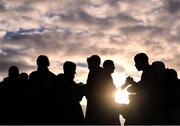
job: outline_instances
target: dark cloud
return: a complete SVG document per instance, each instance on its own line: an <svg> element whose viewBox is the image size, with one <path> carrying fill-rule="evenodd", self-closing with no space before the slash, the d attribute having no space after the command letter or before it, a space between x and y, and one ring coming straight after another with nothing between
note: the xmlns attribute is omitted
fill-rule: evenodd
<svg viewBox="0 0 180 126"><path fill-rule="evenodd" d="M30 70L36 68L30 64L22 58L24 55L18 55L17 53L13 54L14 53L9 53L5 55L0 54L0 60L1 58L0 65L0 70L3 74L7 73L8 70L10 66L14 66L14 65L18 67L20 70L20 72L28 72Z"/></svg>
<svg viewBox="0 0 180 126"><path fill-rule="evenodd" d="M121 1L119 0L107 0L107 2L111 3L109 4L113 6L117 4L117 2Z"/></svg>
<svg viewBox="0 0 180 126"><path fill-rule="evenodd" d="M12 9L12 11L16 11L16 13L20 12L21 13L25 13L30 12L34 10L33 6L32 8L30 2L26 1L21 5ZM28 5L28 6L27 7L27 5Z"/></svg>
<svg viewBox="0 0 180 126"><path fill-rule="evenodd" d="M131 16L126 13L119 13L118 15L114 17L115 19L124 21L125 22L130 22L137 23L141 23L141 21L136 19L135 18ZM120 25L121 25L121 24L120 23Z"/></svg>
<svg viewBox="0 0 180 126"><path fill-rule="evenodd" d="M171 14L174 14L180 11L180 1L178 0L168 0L168 9Z"/></svg>
<svg viewBox="0 0 180 126"><path fill-rule="evenodd" d="M47 14L49 18L59 17L59 20L67 23L68 22L73 24L80 23L87 25L96 25L107 24L108 22L107 20L94 17L86 13L82 10L81 9L79 10L71 10L64 14L59 14L55 13L51 12L53 13L50 12Z"/></svg>
<svg viewBox="0 0 180 126"><path fill-rule="evenodd" d="M77 64L76 62L77 66L81 67L86 68L88 67L87 63L81 62L77 62Z"/></svg>
<svg viewBox="0 0 180 126"><path fill-rule="evenodd" d="M22 46L25 48L18 48L18 51L23 51L24 49L28 49L27 51L31 49L32 49L37 53L47 52L51 53L60 52L63 54L68 55L75 55L80 54L78 55L91 54L92 52L96 52L100 54L115 54L117 50L114 48L101 48L101 46L97 46L98 43L96 43L92 44L87 41L89 41L95 37L100 36L98 37L103 38L104 36L105 35L99 36L99 35L95 36L95 35L84 37L83 34L78 34L71 32L73 31L66 30L63 32L45 32L41 34L33 33L35 34L28 34L34 32L34 29L29 29L24 31L21 30L17 32L12 32L12 34L6 33L4 37L5 41L3 42L5 45L9 44L19 46L19 47ZM104 43L102 42L98 44L100 45ZM87 44L89 43L90 45Z"/></svg>
<svg viewBox="0 0 180 126"><path fill-rule="evenodd" d="M4 5L2 1L0 3L0 11L1 13L6 11L6 7Z"/></svg>
<svg viewBox="0 0 180 126"><path fill-rule="evenodd" d="M23 35L35 33L39 33L44 31L46 29L43 27L39 27L41 28L38 28L34 29L36 28L29 29L25 29L21 28L18 30L13 32L12 30L12 32L10 31L6 32L6 33L3 38L4 38L5 41L11 39L16 39L17 37L17 39L21 37L23 37Z"/></svg>
<svg viewBox="0 0 180 126"><path fill-rule="evenodd" d="M18 61L5 61L5 60L4 58L2 62L0 62L0 71L4 73L6 73L8 70L10 66L17 66L23 73L23 71L27 72L28 70L35 69L35 67L27 64L27 62L21 61L16 62Z"/></svg>
<svg viewBox="0 0 180 126"><path fill-rule="evenodd" d="M121 27L123 28L119 29L126 33L134 32L135 33L139 33L137 34L142 33L147 31L157 34L155 33L159 33L163 32L163 28L162 28L155 26L146 26L141 24L139 25L138 23L137 25L128 27L123 27L125 28Z"/></svg>

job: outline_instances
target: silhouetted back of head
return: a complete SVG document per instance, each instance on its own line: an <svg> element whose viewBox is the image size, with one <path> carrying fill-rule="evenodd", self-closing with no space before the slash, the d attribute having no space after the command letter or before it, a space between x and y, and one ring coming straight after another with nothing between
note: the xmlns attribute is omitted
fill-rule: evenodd
<svg viewBox="0 0 180 126"><path fill-rule="evenodd" d="M134 58L136 68L139 70L144 70L147 65L149 65L148 58L148 56L144 53L138 53Z"/></svg>
<svg viewBox="0 0 180 126"><path fill-rule="evenodd" d="M64 74L70 77L73 77L70 79L73 79L76 72L76 64L70 61L66 61L63 66Z"/></svg>
<svg viewBox="0 0 180 126"><path fill-rule="evenodd" d="M152 64L153 67L158 68L165 69L165 64L161 61L154 61Z"/></svg>
<svg viewBox="0 0 180 126"><path fill-rule="evenodd" d="M11 78L18 78L19 74L19 70L17 66L11 66L8 71L8 76Z"/></svg>
<svg viewBox="0 0 180 126"><path fill-rule="evenodd" d="M87 58L88 68L91 70L95 69L100 66L101 60L99 56L97 55L92 55L91 57Z"/></svg>
<svg viewBox="0 0 180 126"><path fill-rule="evenodd" d="M48 57L44 55L39 55L41 56L38 56L37 60L36 60L38 68L39 69L45 69L50 65Z"/></svg>
<svg viewBox="0 0 180 126"><path fill-rule="evenodd" d="M28 80L28 74L23 72L23 74L22 72L19 76L19 80Z"/></svg>
<svg viewBox="0 0 180 126"><path fill-rule="evenodd" d="M162 75L165 71L165 64L163 62L159 61L154 61L151 66L152 66L153 70L159 75Z"/></svg>
<svg viewBox="0 0 180 126"><path fill-rule="evenodd" d="M109 73L113 73L115 68L114 63L112 60L106 60L105 62L104 60L103 66L104 70Z"/></svg>
<svg viewBox="0 0 180 126"><path fill-rule="evenodd" d="M173 69L166 69L165 72L165 78L173 81L178 79L178 75L176 71Z"/></svg>

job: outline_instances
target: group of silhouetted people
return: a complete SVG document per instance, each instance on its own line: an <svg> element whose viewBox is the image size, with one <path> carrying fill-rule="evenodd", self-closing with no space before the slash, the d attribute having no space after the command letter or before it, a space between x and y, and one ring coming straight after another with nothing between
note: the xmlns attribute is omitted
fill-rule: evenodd
<svg viewBox="0 0 180 126"><path fill-rule="evenodd" d="M173 124L175 125L180 124L180 81L178 78L177 72L173 69L166 68L164 63L160 61L155 61L150 65L148 60L148 56L144 53L139 53L134 57L135 65L138 71L143 71L141 76L141 80L139 82L135 82L132 77L127 77L126 82L121 88L125 88L127 85L131 84L131 85L128 89L129 92L136 93L135 95L131 95L130 98L130 103L124 111L122 115L126 118L126 124L147 124L152 125L156 124L163 125Z"/></svg>
<svg viewBox="0 0 180 126"><path fill-rule="evenodd" d="M138 71L143 71L139 82L135 82L132 77L127 77L125 84L121 86L122 90L128 86L128 91L133 94L129 96L130 102L128 105L121 104L117 104L114 99L114 93L116 90L111 74L115 71L115 66L113 60L105 60L102 67L100 67L101 61L100 57L97 55L93 55L87 58L87 62L89 71L86 84L80 83L76 83L74 79L76 71L76 64L71 61L66 61L63 65L63 73L56 75L47 68L50 64L48 57L44 55L40 55L37 59L37 70L29 74L25 73L19 73L18 67L12 66L9 68L8 75L0 84L0 98L1 102L0 106L1 110L0 115L0 124L51 124L86 125L98 124L113 125L120 125L119 114L122 114L126 120L125 124L180 124L180 81L178 78L177 72L173 69L166 68L164 63L160 61L156 61L149 65L148 56L144 53L139 53L134 57L135 65ZM80 102L85 95L87 102L87 107L85 117L84 117Z"/></svg>

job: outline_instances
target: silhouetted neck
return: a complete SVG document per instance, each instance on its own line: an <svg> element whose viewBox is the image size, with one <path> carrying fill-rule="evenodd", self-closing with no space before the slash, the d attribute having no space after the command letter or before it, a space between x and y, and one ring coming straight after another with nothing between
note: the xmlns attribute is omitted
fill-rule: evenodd
<svg viewBox="0 0 180 126"><path fill-rule="evenodd" d="M73 75L65 74L64 75L64 79L65 77L66 81L73 81L74 77Z"/></svg>
<svg viewBox="0 0 180 126"><path fill-rule="evenodd" d="M151 65L150 64L146 64L143 71L149 70L151 67Z"/></svg>
<svg viewBox="0 0 180 126"><path fill-rule="evenodd" d="M44 68L38 67L37 71L49 71L49 69L48 68Z"/></svg>
<svg viewBox="0 0 180 126"><path fill-rule="evenodd" d="M3 79L7 80L18 80L18 77L13 77L12 78L11 76Z"/></svg>
<svg viewBox="0 0 180 126"><path fill-rule="evenodd" d="M94 72L98 71L102 69L101 67L95 67L92 69L88 69L91 71L89 72Z"/></svg>
<svg viewBox="0 0 180 126"><path fill-rule="evenodd" d="M104 72L107 76L108 74L110 77L113 72L109 70L105 70L104 68Z"/></svg>

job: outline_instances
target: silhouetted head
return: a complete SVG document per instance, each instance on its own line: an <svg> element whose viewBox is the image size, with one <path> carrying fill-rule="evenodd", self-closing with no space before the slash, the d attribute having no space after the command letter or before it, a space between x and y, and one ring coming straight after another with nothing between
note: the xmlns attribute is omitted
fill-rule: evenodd
<svg viewBox="0 0 180 126"><path fill-rule="evenodd" d="M144 53L140 53L138 54L134 57L135 65L138 71L143 70L149 65L148 58L148 56Z"/></svg>
<svg viewBox="0 0 180 126"><path fill-rule="evenodd" d="M104 60L103 67L105 71L106 72L111 74L112 73L113 73L115 68L114 63L112 60L106 60L105 62Z"/></svg>
<svg viewBox="0 0 180 126"><path fill-rule="evenodd" d="M87 58L87 61L89 70L94 70L100 66L101 59L100 58L98 55L92 55L91 57Z"/></svg>
<svg viewBox="0 0 180 126"><path fill-rule="evenodd" d="M39 55L41 56L38 56L37 60L36 60L38 68L39 69L45 69L50 65L48 57L44 55Z"/></svg>
<svg viewBox="0 0 180 126"><path fill-rule="evenodd" d="M22 72L19 76L19 80L28 80L28 74L23 72L23 74Z"/></svg>
<svg viewBox="0 0 180 126"><path fill-rule="evenodd" d="M64 74L67 76L69 77L67 78L74 79L74 76L76 72L76 64L70 61L66 61L63 66Z"/></svg>
<svg viewBox="0 0 180 126"><path fill-rule="evenodd" d="M168 69L168 67L165 71L165 79L167 79L171 81L177 80L178 78L178 76L177 72L173 69Z"/></svg>
<svg viewBox="0 0 180 126"><path fill-rule="evenodd" d="M157 73L156 74L161 76L162 75L164 74L165 70L165 64L163 62L159 61L154 61L151 66L152 66L153 71Z"/></svg>
<svg viewBox="0 0 180 126"><path fill-rule="evenodd" d="M17 66L11 66L8 71L8 76L11 78L16 78L17 79L19 75L19 70Z"/></svg>

